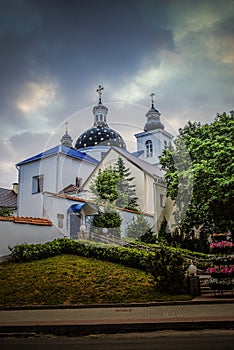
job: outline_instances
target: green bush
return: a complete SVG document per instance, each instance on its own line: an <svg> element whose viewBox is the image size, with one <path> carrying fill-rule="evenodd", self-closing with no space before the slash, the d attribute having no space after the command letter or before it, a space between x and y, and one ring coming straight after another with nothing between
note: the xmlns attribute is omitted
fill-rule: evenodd
<svg viewBox="0 0 234 350"><path fill-rule="evenodd" d="M11 257L17 262L22 262L36 260L62 254L74 254L85 257L90 257L121 264L143 270L153 275L154 278L157 283L157 289L160 291L175 294L179 294L184 293L185 281L183 259L181 253L176 250L172 250L168 247L160 245L155 249L148 251L144 249L126 247L122 247L86 241L76 241L64 238L41 244L20 244L9 248L11 252Z"/></svg>

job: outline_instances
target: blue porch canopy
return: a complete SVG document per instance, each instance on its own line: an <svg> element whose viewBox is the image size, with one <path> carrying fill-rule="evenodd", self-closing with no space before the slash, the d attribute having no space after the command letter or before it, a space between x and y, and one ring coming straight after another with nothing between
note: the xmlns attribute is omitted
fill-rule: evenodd
<svg viewBox="0 0 234 350"><path fill-rule="evenodd" d="M84 202L86 203L79 203L73 204L73 205L69 207L68 211L69 213L73 213L80 214L82 211L82 214L87 215L96 215L98 214L98 210L97 206L92 203Z"/></svg>

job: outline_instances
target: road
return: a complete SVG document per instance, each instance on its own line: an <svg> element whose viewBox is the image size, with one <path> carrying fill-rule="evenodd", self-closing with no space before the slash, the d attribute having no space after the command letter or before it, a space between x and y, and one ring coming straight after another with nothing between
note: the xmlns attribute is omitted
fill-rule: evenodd
<svg viewBox="0 0 234 350"><path fill-rule="evenodd" d="M136 333L105 335L94 335L83 337L58 337L52 336L18 337L5 337L0 340L0 346L1 350L65 350L139 350L152 350L209 350L207 349L218 350L222 349L229 350L233 350L234 346L234 330L204 330L200 331L161 331L149 333Z"/></svg>

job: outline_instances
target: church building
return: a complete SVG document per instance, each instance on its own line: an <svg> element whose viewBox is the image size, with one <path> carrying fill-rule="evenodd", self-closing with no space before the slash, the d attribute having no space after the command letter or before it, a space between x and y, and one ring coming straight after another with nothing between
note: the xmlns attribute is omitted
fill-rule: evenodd
<svg viewBox="0 0 234 350"><path fill-rule="evenodd" d="M93 126L78 136L74 144L67 128L58 145L45 151L20 162L16 165L18 170L18 216L45 218L50 219L54 225L58 228L63 236L76 237L81 228L88 230L88 220L94 215L98 214L98 210L95 204L95 199L90 187L93 179L97 176L99 169L104 169L115 163L119 156L123 159L125 166L130 169L136 189L139 205L139 209L147 218L157 234L163 216L167 216L166 191L165 184L163 180L163 173L159 166L159 158L164 148L171 144L173 136L165 130L160 118L160 112L154 107L154 93L151 94L151 107L146 115L147 120L142 132L136 134L137 146L137 151L132 153L127 150L125 142L120 134L108 126L108 108L102 102L103 87L99 86L97 90L99 99L97 104L93 108L94 121ZM121 232L124 237L127 225L137 213L118 208L122 221Z"/></svg>

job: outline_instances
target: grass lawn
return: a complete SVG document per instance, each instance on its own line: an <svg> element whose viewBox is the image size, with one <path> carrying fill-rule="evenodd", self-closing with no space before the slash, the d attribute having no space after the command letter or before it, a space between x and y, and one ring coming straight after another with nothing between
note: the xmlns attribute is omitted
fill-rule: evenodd
<svg viewBox="0 0 234 350"><path fill-rule="evenodd" d="M0 264L0 306L44 305L102 303L143 302L173 300L189 300L190 296L180 296L160 295L156 290L153 278L149 275L142 271L116 264L89 258L85 258L74 255L64 255L42 260L24 263L15 263L9 262Z"/></svg>

